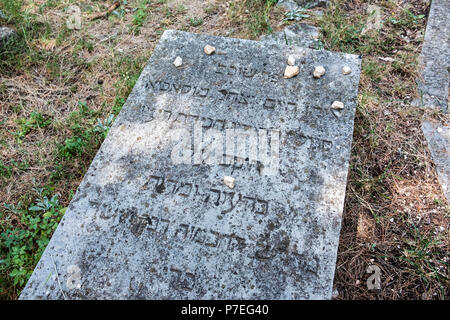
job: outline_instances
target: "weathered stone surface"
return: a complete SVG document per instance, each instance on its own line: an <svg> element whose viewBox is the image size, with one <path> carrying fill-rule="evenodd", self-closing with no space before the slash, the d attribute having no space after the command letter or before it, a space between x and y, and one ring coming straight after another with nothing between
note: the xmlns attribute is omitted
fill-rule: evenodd
<svg viewBox="0 0 450 320"><path fill-rule="evenodd" d="M327 299L331 296L346 184L361 60L353 55L299 48L269 46L261 42L201 35L166 30L91 165L20 298L61 299L232 299ZM301 69L297 78L282 79L288 56L294 56ZM311 72L317 64L324 65L328 72L319 79L314 79ZM345 107L338 118L330 107L335 100L343 101ZM219 53L207 57L202 50L207 43L215 47ZM236 179L232 190L223 183L226 175ZM172 64L177 55L184 58L183 68L177 68ZM350 75L342 76L342 67L348 65L354 70ZM177 158L183 150L188 152L184 162ZM249 150L257 146L257 159ZM257 132L257 140L245 142ZM216 143L215 153L208 147Z"/></svg>
<svg viewBox="0 0 450 320"><path fill-rule="evenodd" d="M282 45L302 47L306 47L314 49L318 49L318 45L319 31L316 27L306 24L300 23L302 24L294 24L285 28L282 32L275 32L269 35L262 36L260 40L265 42L269 44Z"/></svg>
<svg viewBox="0 0 450 320"><path fill-rule="evenodd" d="M0 27L0 45L4 42L10 37L14 35L15 35L15 31L7 27Z"/></svg>
<svg viewBox="0 0 450 320"><path fill-rule="evenodd" d="M288 10L294 10L300 7L298 5L295 1L296 0L279 0L277 4L279 6Z"/></svg>
<svg viewBox="0 0 450 320"><path fill-rule="evenodd" d="M428 18L424 44L422 50L421 57L423 70L422 73L422 79L419 80L419 88L422 98L419 104L427 107L440 108L443 112L447 112L448 108L448 94L450 58L449 40L450 36L449 28L450 14L450 1L435 1L432 2Z"/></svg>
<svg viewBox="0 0 450 320"><path fill-rule="evenodd" d="M288 10L293 10L297 9L301 7L311 8L316 7L327 7L329 3L329 0L279 0L277 4L279 6L287 9Z"/></svg>
<svg viewBox="0 0 450 320"><path fill-rule="evenodd" d="M422 130L426 139L434 162L436 167L438 178L445 196L449 202L450 200L450 124L442 125L427 121L422 121Z"/></svg>
<svg viewBox="0 0 450 320"><path fill-rule="evenodd" d="M421 64L422 70L421 77L418 81L419 92L421 96L420 101L416 101L417 105L434 108L438 108L443 112L448 112L448 94L450 58L450 52L448 40L450 36L448 23L450 20L450 1L432 1L427 23L424 42L421 55ZM438 177L444 193L448 201L450 201L450 130L448 124L444 126L435 124L427 121L422 121L422 130L427 140L432 157L435 164Z"/></svg>

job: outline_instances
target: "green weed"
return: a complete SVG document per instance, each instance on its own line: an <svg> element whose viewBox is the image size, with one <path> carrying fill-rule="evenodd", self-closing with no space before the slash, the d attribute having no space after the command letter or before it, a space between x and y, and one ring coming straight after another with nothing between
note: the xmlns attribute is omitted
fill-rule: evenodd
<svg viewBox="0 0 450 320"><path fill-rule="evenodd" d="M204 19L200 18L191 17L189 20L189 22L192 27L196 27L201 25L203 24L203 20Z"/></svg>
<svg viewBox="0 0 450 320"><path fill-rule="evenodd" d="M58 193L48 198L48 190L42 188L37 190L38 196L36 202L27 207L21 203L16 206L7 204L3 204L4 210L0 212L0 291L9 289L11 286L20 288L27 282L35 266L39 260L60 220L64 214L66 209L60 206L58 198Z"/></svg>
<svg viewBox="0 0 450 320"><path fill-rule="evenodd" d="M34 129L41 128L45 128L51 124L52 120L44 117L41 113L33 111L31 114L29 119L20 118L16 121L19 125L20 126L20 130L16 132L12 133L20 143L21 142L25 136L29 133Z"/></svg>
<svg viewBox="0 0 450 320"><path fill-rule="evenodd" d="M412 225L410 232L411 239L405 240L408 248L404 250L400 259L408 263L408 264L422 279L427 284L430 278L434 278L443 283L449 280L448 276L441 272L437 266L438 265L445 265L445 261L441 261L439 258L439 253L437 249L441 242L435 240L431 237L422 232L416 227Z"/></svg>
<svg viewBox="0 0 450 320"><path fill-rule="evenodd" d="M136 8L134 15L133 13L131 30L136 34L140 33L140 29L146 21L148 17L149 13L148 3L149 5L150 1L148 0L144 0L142 1L141 1L138 8Z"/></svg>

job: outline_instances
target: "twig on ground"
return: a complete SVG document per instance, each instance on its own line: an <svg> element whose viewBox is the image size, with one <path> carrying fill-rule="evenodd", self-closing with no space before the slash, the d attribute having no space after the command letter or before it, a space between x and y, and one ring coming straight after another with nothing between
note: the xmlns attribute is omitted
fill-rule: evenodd
<svg viewBox="0 0 450 320"><path fill-rule="evenodd" d="M116 1L107 9L108 10L103 12L97 13L96 13L92 16L91 16L90 20L93 20L105 17L106 16L113 12L120 4L120 1Z"/></svg>

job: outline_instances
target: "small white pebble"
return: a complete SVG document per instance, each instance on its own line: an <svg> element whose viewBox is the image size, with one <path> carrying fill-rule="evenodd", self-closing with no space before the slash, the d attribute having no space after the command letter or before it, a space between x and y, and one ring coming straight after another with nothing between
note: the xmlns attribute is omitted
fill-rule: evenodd
<svg viewBox="0 0 450 320"><path fill-rule="evenodd" d="M340 110L344 109L344 105L343 103L339 101L335 101L331 106L331 108L336 110Z"/></svg>
<svg viewBox="0 0 450 320"><path fill-rule="evenodd" d="M177 56L173 63L175 67L179 67L181 66L183 62L182 58L178 56L178 58Z"/></svg>
<svg viewBox="0 0 450 320"><path fill-rule="evenodd" d="M319 78L325 74L325 68L322 66L318 66L316 67L315 68L315 69L313 73L314 78Z"/></svg>
<svg viewBox="0 0 450 320"><path fill-rule="evenodd" d="M204 48L204 52L208 55L210 55L214 53L216 49L215 48L215 47L208 45L207 44Z"/></svg>
<svg viewBox="0 0 450 320"><path fill-rule="evenodd" d="M225 176L224 179L224 184L230 188L231 189L233 189L235 185L235 180L234 178L229 176Z"/></svg>
<svg viewBox="0 0 450 320"><path fill-rule="evenodd" d="M333 298L337 298L339 295L339 293L337 289L334 289L332 295Z"/></svg>
<svg viewBox="0 0 450 320"><path fill-rule="evenodd" d="M294 57L290 55L288 58L288 65L293 66L294 66L296 61Z"/></svg>
<svg viewBox="0 0 450 320"><path fill-rule="evenodd" d="M350 67L346 66L344 66L342 70L343 74L346 75L350 74L352 70L351 69Z"/></svg>
<svg viewBox="0 0 450 320"><path fill-rule="evenodd" d="M299 68L298 66L287 66L284 73L284 78L288 79L293 77L297 75L298 74L300 69Z"/></svg>

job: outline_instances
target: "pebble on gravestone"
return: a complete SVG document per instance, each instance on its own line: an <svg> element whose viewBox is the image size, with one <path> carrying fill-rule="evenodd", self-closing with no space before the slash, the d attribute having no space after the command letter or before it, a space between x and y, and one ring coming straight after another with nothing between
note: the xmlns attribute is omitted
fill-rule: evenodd
<svg viewBox="0 0 450 320"><path fill-rule="evenodd" d="M350 74L351 73L351 69L347 66L344 66L342 70L343 74L346 75Z"/></svg>
<svg viewBox="0 0 450 320"><path fill-rule="evenodd" d="M294 66L296 61L294 57L290 55L288 58L288 65L293 66Z"/></svg>
<svg viewBox="0 0 450 320"><path fill-rule="evenodd" d="M285 79L289 79L298 75L300 70L298 66L293 66L288 65L285 69L284 76Z"/></svg>
<svg viewBox="0 0 450 320"><path fill-rule="evenodd" d="M332 109L338 110L342 110L344 108L344 104L342 102L338 101L334 101L332 105L331 106Z"/></svg>
<svg viewBox="0 0 450 320"><path fill-rule="evenodd" d="M314 78L318 78L322 77L325 73L326 71L324 67L322 66L316 66L313 73Z"/></svg>
<svg viewBox="0 0 450 320"><path fill-rule="evenodd" d="M170 30L165 31L90 166L67 210L21 295L20 299L331 299L348 171L361 61L354 55L302 48L268 45L263 42L210 36ZM289 79L282 78L290 54L302 65L299 76ZM309 74L317 64L325 67L328 75L319 82ZM206 45L227 49L224 53L208 56L202 51ZM337 117L329 106L336 100L346 104ZM173 63L177 56L183 57L183 68L174 68ZM352 67L353 73L343 78L342 69L346 65ZM224 177L232 177L235 181L233 190L225 184Z"/></svg>
<svg viewBox="0 0 450 320"><path fill-rule="evenodd" d="M235 180L234 178L229 176L225 176L224 179L224 184L226 185L231 189L233 189L235 185L234 182L235 184Z"/></svg>
<svg viewBox="0 0 450 320"><path fill-rule="evenodd" d="M204 52L208 55L210 55L214 53L215 51L215 47L208 45L207 44L204 48Z"/></svg>
<svg viewBox="0 0 450 320"><path fill-rule="evenodd" d="M177 58L175 59L173 63L175 67L180 67L182 65L183 61L181 57L177 56Z"/></svg>

